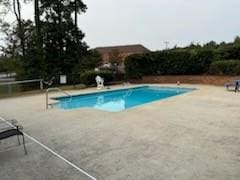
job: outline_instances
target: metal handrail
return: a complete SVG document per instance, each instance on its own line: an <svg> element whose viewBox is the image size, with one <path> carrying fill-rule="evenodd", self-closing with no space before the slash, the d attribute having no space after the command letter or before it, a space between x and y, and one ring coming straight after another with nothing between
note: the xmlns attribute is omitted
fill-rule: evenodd
<svg viewBox="0 0 240 180"><path fill-rule="evenodd" d="M70 98L70 102L72 98L72 95L66 92L59 88L48 88L46 91L46 108L47 110L50 104L48 102L49 96L48 98L48 93L51 91L56 91L61 92L66 95Z"/></svg>

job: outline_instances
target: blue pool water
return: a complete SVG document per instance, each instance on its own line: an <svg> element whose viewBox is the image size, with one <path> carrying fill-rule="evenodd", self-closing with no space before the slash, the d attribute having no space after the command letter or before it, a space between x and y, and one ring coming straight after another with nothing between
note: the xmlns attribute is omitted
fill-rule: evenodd
<svg viewBox="0 0 240 180"><path fill-rule="evenodd" d="M174 88L164 87L146 86L141 87L132 88L121 90L115 90L104 92L96 93L81 95L73 96L72 98L66 97L56 98L59 102L55 105L59 108L68 110L71 109L84 108L88 107L111 112L118 112L137 106L147 103L159 100L189 92L195 89L185 88Z"/></svg>

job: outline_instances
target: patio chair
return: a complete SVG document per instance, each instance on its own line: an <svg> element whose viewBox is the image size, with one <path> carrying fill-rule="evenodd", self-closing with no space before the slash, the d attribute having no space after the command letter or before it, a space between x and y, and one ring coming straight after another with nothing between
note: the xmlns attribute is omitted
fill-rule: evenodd
<svg viewBox="0 0 240 180"><path fill-rule="evenodd" d="M23 145L25 153L26 156L27 152L25 144L25 140L23 132L22 133L23 128L22 126L16 125L14 123L13 127L10 127L3 129L0 130L0 141L14 136L17 136L18 142L20 146L21 144L19 137L20 136L22 136Z"/></svg>
<svg viewBox="0 0 240 180"><path fill-rule="evenodd" d="M104 79L99 76L96 76L95 80L96 80L97 85L97 89L103 89L104 87Z"/></svg>
<svg viewBox="0 0 240 180"><path fill-rule="evenodd" d="M240 91L240 80L236 80L236 81L230 83L226 83L225 86L227 89L228 90L232 90L230 88L232 87L233 88L235 92Z"/></svg>

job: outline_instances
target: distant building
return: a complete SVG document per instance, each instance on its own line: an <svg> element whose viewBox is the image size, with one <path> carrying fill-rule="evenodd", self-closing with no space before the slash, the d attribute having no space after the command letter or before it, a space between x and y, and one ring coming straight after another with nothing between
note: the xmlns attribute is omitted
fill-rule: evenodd
<svg viewBox="0 0 240 180"><path fill-rule="evenodd" d="M127 45L117 46L99 47L95 48L96 51L101 54L102 60L102 66L109 67L114 64L118 66L120 70L123 70L124 66L124 61L126 58L127 57L133 54L142 54L150 52L150 50L140 44L135 44L137 45Z"/></svg>

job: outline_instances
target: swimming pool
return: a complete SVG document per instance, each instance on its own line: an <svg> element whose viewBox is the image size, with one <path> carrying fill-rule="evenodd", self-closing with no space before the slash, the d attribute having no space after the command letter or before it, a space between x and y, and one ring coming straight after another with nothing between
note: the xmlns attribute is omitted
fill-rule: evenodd
<svg viewBox="0 0 240 180"><path fill-rule="evenodd" d="M159 100L178 95L192 91L195 89L187 88L175 88L169 87L147 86L138 87L125 89L115 90L111 90L104 92L102 92L87 94L78 95L70 97L64 97L56 98L54 99L60 101L54 105L56 107L67 110L71 109L86 108L92 108L105 111L112 112L118 112L134 107L144 104Z"/></svg>

